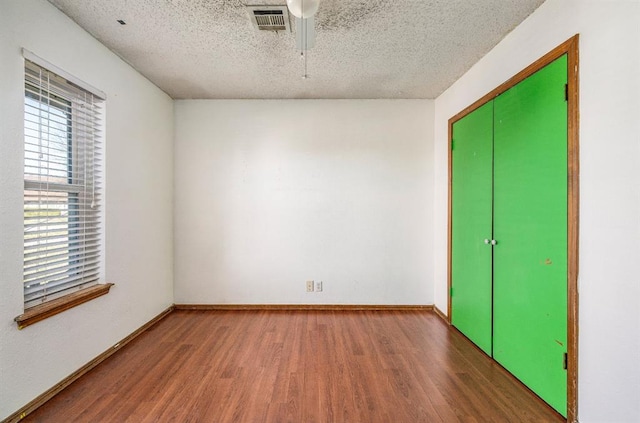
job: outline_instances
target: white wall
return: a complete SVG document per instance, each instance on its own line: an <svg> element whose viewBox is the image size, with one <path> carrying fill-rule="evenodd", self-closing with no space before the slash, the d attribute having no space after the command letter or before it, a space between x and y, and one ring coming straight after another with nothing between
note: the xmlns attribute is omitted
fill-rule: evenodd
<svg viewBox="0 0 640 423"><path fill-rule="evenodd" d="M177 101L175 108L175 303L340 304L432 304L432 174L433 101L405 101L314 100L242 101ZM324 292L305 293L305 280L323 280Z"/></svg>
<svg viewBox="0 0 640 423"><path fill-rule="evenodd" d="M640 57L640 3L636 0L588 1L548 0L460 79L436 100L435 111L435 259L435 303L441 310L446 311L447 303L446 255L447 251L447 120L452 116L576 33L580 33L580 213L579 326L579 418L581 422L640 422L640 286L637 265L640 254Z"/></svg>
<svg viewBox="0 0 640 423"><path fill-rule="evenodd" d="M145 323L172 303L172 175L173 101L44 0L2 0L0 17L0 173L0 420L15 411ZM106 211L106 280L116 284L109 294L19 331L12 319L23 312L22 277L22 203L24 67L21 52L22 46L106 93L106 196L108 200Z"/></svg>

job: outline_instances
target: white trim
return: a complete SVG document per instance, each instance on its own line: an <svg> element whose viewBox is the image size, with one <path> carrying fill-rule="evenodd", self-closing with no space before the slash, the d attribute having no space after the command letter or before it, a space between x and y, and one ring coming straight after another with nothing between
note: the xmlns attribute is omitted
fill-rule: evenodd
<svg viewBox="0 0 640 423"><path fill-rule="evenodd" d="M106 100L106 93L81 80L56 66L26 49L22 47L22 54L24 58L64 78L68 81L74 84L98 97L102 100Z"/></svg>

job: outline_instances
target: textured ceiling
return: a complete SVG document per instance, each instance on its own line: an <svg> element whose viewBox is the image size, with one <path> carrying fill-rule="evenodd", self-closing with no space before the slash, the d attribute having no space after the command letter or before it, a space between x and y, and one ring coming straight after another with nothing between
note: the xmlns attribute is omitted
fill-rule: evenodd
<svg viewBox="0 0 640 423"><path fill-rule="evenodd" d="M250 21L245 5L283 5L284 0L48 0L172 97L178 99L244 99L323 98L327 99L396 98L432 99L439 95L541 4L543 0L322 0L316 18L316 46L309 51L307 62L309 79L303 79L304 65L297 50L294 33L258 31ZM119 25L120 18L127 25Z"/></svg>

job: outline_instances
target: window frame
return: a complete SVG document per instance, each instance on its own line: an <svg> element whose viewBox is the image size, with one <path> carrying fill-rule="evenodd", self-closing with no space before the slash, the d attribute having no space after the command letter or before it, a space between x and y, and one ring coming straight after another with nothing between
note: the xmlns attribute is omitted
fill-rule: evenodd
<svg viewBox="0 0 640 423"><path fill-rule="evenodd" d="M27 258L23 263L23 277L24 313L14 319L20 329L44 319L108 293L113 284L104 282L103 206L98 203L96 210L93 203L100 195L104 175L100 170L103 164L100 155L103 150L103 141L98 134L103 128L105 94L61 70L30 52L23 50L25 60L23 88L24 92L24 124L25 132L23 146L25 152L24 167L24 205L25 233L23 241L23 249L26 253L28 248L27 221L27 209L28 197L39 198L44 192L46 207L60 204L61 216L66 215L58 224L62 233L61 241L63 250L54 254L55 259L48 261L45 256L38 257L31 263L33 267L27 271ZM51 132L63 131L62 138L66 137L66 146L58 149L56 157L51 158L48 150L44 161L39 157L36 165L30 167L38 172L29 174L28 155L38 152L29 151L27 110L31 106L40 113L45 110L66 119L63 129L47 129L43 136L40 120L34 124L38 131L37 142L50 148ZM56 80L56 85L46 87L28 80L28 69L33 70L34 66ZM42 239L49 240L59 237L55 229L51 231L46 218L44 224L35 220L35 227L42 226L46 232ZM35 299L30 295L27 274L31 275L32 281L46 287L36 291ZM33 276L42 270L46 273L50 269L54 269L50 280L38 282ZM42 210L37 204L33 209L37 219ZM93 113L99 114L98 125L94 128ZM86 230L90 230L90 241L79 239L87 234ZM76 95L75 91L87 95L90 101ZM47 283L53 283L50 295L46 290ZM75 132L85 134L88 127L91 139ZM45 183L38 179L44 170ZM49 172L52 162L56 168L53 172ZM58 194L62 195L62 202L55 198ZM88 274L83 267L88 263ZM91 245L90 252L86 251L87 245ZM91 211L86 213L88 203ZM65 175L55 176L60 171Z"/></svg>

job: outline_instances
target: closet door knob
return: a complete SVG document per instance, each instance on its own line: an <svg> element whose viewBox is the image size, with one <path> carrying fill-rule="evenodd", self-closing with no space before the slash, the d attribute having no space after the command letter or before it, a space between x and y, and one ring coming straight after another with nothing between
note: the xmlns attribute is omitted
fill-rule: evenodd
<svg viewBox="0 0 640 423"><path fill-rule="evenodd" d="M485 239L484 242L486 244L490 244L490 240L489 239Z"/></svg>
<svg viewBox="0 0 640 423"><path fill-rule="evenodd" d="M497 241L495 240L491 240L491 245L495 245L493 246L497 245Z"/></svg>

